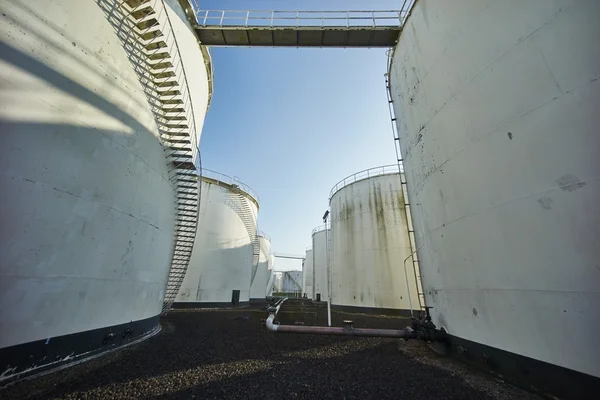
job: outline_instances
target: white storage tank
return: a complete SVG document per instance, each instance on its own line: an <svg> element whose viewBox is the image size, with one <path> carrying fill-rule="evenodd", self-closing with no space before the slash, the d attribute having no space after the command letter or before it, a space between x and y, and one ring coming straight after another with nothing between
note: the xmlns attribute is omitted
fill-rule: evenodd
<svg viewBox="0 0 600 400"><path fill-rule="evenodd" d="M203 169L201 180L201 194L198 226L191 261L173 307L202 307L229 306L248 302L252 275L254 246L257 232L258 196L247 186L238 180L208 169Z"/></svg>
<svg viewBox="0 0 600 400"><path fill-rule="evenodd" d="M284 293L297 295L297 297L301 297L302 291L302 271L285 271L283 275L283 285L282 290Z"/></svg>
<svg viewBox="0 0 600 400"><path fill-rule="evenodd" d="M273 293L274 277L275 279L274 262L275 258L273 254L270 254L267 260L268 277L267 290L267 294L266 292L267 297L272 295Z"/></svg>
<svg viewBox="0 0 600 400"><path fill-rule="evenodd" d="M306 294L307 298L312 299L314 294L313 281L314 276L313 269L313 252L311 247L306 249L305 257L303 265L303 280L304 284L303 293Z"/></svg>
<svg viewBox="0 0 600 400"><path fill-rule="evenodd" d="M331 272L332 276L332 304L344 308L388 309L393 312L408 312L419 309L417 282L410 257L411 253L408 224L398 165L389 165L361 171L344 179L336 184L330 193L332 252Z"/></svg>
<svg viewBox="0 0 600 400"><path fill-rule="evenodd" d="M144 14L132 13L133 1L32 1L1 2L3 22L0 26L0 129L2 136L0 155L2 206L0 213L0 381L14 380L109 350L157 332L174 247L176 186L170 180L176 167L167 155L165 142L157 125L163 111L153 114L147 95L153 93L153 108L164 104L165 96L158 97L149 75L155 72L145 48L165 42L164 57L179 68L179 75L167 76L161 81L188 95L179 98L181 109L191 110L185 115L196 122L180 131L180 139L189 143L185 168L191 168L210 95L210 73L205 67L206 60L178 2L151 1L144 4ZM151 13L161 16L149 36L145 36L136 24ZM193 60L182 69L182 59L173 53L175 36L183 51ZM193 88L180 77L189 65L193 71ZM173 67L163 67L165 75ZM163 36L150 37L159 31Z"/></svg>
<svg viewBox="0 0 600 400"><path fill-rule="evenodd" d="M316 300L316 299L320 298L321 301L327 301L329 294L329 280L328 263L331 258L330 254L332 250L331 241L331 232L328 226L323 225L316 228L312 231L313 275L313 294L312 298Z"/></svg>
<svg viewBox="0 0 600 400"><path fill-rule="evenodd" d="M597 390L600 373L600 291L600 161L600 111L600 1L540 0L522 2L466 0L448 1L417 0L393 54L390 77L392 97L405 164L422 277L427 303L432 309L433 322L453 335L454 349L498 373L560 397L584 398Z"/></svg>
<svg viewBox="0 0 600 400"><path fill-rule="evenodd" d="M284 285L284 272L282 271L273 271L272 276L272 293L280 293L283 291Z"/></svg>
<svg viewBox="0 0 600 400"><path fill-rule="evenodd" d="M258 235L258 239L260 254L258 265L254 277L251 277L250 294L250 300L264 300L268 292L267 288L270 275L269 264L269 259L272 255L271 250L271 240L269 236L264 233L259 231Z"/></svg>

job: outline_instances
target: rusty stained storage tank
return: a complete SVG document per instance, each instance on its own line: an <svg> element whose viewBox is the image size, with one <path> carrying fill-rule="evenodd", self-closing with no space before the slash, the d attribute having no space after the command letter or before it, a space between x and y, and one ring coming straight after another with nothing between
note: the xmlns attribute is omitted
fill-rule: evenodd
<svg viewBox="0 0 600 400"><path fill-rule="evenodd" d="M175 301L174 307L198 307L229 306L233 303L248 303L252 271L259 259L253 260L254 247L258 246L257 233L258 196L247 186L236 179L211 170L203 169L201 180L201 190L198 226L191 259L187 272Z"/></svg>
<svg viewBox="0 0 600 400"><path fill-rule="evenodd" d="M359 172L346 178L338 183L330 192L332 252L331 274L332 278L332 304L336 306L401 310L407 312L419 309L417 282L411 260L406 260L406 272L404 262L411 253L408 226L401 182L397 165L388 165Z"/></svg>
<svg viewBox="0 0 600 400"><path fill-rule="evenodd" d="M592 385L597 391L600 374L600 201L600 111L600 1L535 0L522 2L466 0L446 1L417 0L401 34L391 60L391 91L406 170L410 203L419 205L412 210L427 305L432 306L433 323L448 330L463 357L522 383L559 396L584 397Z"/></svg>

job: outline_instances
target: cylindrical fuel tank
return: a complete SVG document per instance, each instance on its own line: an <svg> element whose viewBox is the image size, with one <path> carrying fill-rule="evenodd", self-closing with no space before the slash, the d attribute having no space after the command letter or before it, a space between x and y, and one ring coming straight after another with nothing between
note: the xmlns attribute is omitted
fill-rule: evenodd
<svg viewBox="0 0 600 400"><path fill-rule="evenodd" d="M287 294L291 295L292 294L296 295L299 297L301 296L302 284L302 271L285 271L283 275L283 286L282 291Z"/></svg>
<svg viewBox="0 0 600 400"><path fill-rule="evenodd" d="M316 228L312 231L313 277L313 299L317 299L319 293L321 301L327 300L329 295L329 278L328 265L332 248L331 243L331 231L328 226L323 225Z"/></svg>
<svg viewBox="0 0 600 400"><path fill-rule="evenodd" d="M307 298L312 299L314 294L313 281L313 254L312 247L306 250L304 263L303 266L303 276L304 288L303 290L307 297Z"/></svg>
<svg viewBox="0 0 600 400"><path fill-rule="evenodd" d="M102 352L147 336L157 330L173 250L175 222L175 194L156 121L134 67L146 61L141 53L131 54L148 42L132 29L137 17L132 15L128 4L111 0L91 1L2 1L2 22L0 29L0 126L2 140L0 159L2 203L0 214L0 381L22 377ZM195 96L202 105L193 116L201 127L208 100L208 78L203 68L195 73ZM178 39L194 44L186 50L204 66L203 57L193 32L189 29L177 33ZM172 33L172 28L161 20L153 30ZM166 11L171 14L184 13L175 1ZM124 48L122 34L126 29L131 46ZM173 23L189 26L184 18ZM156 1L146 7L153 10Z"/></svg>
<svg viewBox="0 0 600 400"><path fill-rule="evenodd" d="M273 254L270 254L267 260L268 277L267 290L266 296L271 296L273 293L274 277L275 279L274 270L274 262L275 258Z"/></svg>
<svg viewBox="0 0 600 400"><path fill-rule="evenodd" d="M258 240L260 252L259 260L255 275L253 280L251 280L250 293L250 299L264 299L267 295L267 288L270 272L268 268L269 258L271 255L271 241L269 236L259 231Z"/></svg>
<svg viewBox="0 0 600 400"><path fill-rule="evenodd" d="M447 330L470 360L489 360L500 373L575 398L590 377L600 377L600 309L600 161L600 45L600 2L593 0L517 1L471 0L443 1L417 0L407 20L392 57L390 80L393 104L398 123L425 295L435 324Z"/></svg>
<svg viewBox="0 0 600 400"><path fill-rule="evenodd" d="M273 271L272 277L272 281L273 293L280 293L283 291L284 277L284 272L282 271Z"/></svg>
<svg viewBox="0 0 600 400"><path fill-rule="evenodd" d="M201 194L198 225L191 259L183 282L174 303L174 307L230 306L249 301L253 259L253 246L257 230L258 196L247 186L235 179L208 169L203 169L201 181Z"/></svg>
<svg viewBox="0 0 600 400"><path fill-rule="evenodd" d="M362 171L348 177L338 183L330 192L332 252L332 304L340 306L402 310L419 309L417 285L412 262L409 258L411 253L409 234L401 181L397 165L390 165Z"/></svg>

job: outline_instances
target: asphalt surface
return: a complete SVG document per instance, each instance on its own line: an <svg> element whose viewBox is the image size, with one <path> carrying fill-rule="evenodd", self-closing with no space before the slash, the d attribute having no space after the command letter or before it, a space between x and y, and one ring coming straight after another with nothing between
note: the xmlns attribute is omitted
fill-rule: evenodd
<svg viewBox="0 0 600 400"><path fill-rule="evenodd" d="M536 397L463 367L457 363L434 353L425 343L382 338L363 338L269 333L260 321L268 316L264 310L252 308L233 310L173 311L163 319L161 333L145 341L122 350L64 370L20 382L0 390L0 399L276 399L531 399ZM352 319L357 327L399 328L408 324L405 320L389 317L334 313L334 325L339 325L342 319ZM302 321L306 324L322 323L323 311L290 308L286 313L283 307L281 315L282 324Z"/></svg>

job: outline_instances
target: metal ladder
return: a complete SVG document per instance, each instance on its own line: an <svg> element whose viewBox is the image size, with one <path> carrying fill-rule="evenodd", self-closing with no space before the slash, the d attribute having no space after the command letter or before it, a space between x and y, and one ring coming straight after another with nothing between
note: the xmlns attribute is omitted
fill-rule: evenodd
<svg viewBox="0 0 600 400"><path fill-rule="evenodd" d="M257 217L253 212L245 196L240 193L227 193L225 203L239 216L243 223L251 241L252 247L252 263L251 280L250 284L251 286L255 278L258 267L260 256L260 245L257 226Z"/></svg>
<svg viewBox="0 0 600 400"><path fill-rule="evenodd" d="M393 106L393 100L391 92L390 79L390 67L391 57L388 52L388 73L385 74L385 80L389 114L392 128L394 143L400 178L405 212L407 219L407 225L413 270L419 305L419 310L426 311L426 302L422 287L414 228L408 195L407 183L403 163L401 148L400 138L397 125L397 120Z"/></svg>
<svg viewBox="0 0 600 400"><path fill-rule="evenodd" d="M174 206L176 217L173 252L162 308L163 314L169 311L184 279L190 261L197 229L200 194L199 176L201 170L194 110L189 91L189 87L172 25L163 0L127 0L113 3L120 5L111 8L107 2L99 2L115 28L117 35L121 40L145 93L156 122L169 170L169 179L173 186L176 198Z"/></svg>

